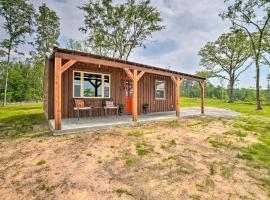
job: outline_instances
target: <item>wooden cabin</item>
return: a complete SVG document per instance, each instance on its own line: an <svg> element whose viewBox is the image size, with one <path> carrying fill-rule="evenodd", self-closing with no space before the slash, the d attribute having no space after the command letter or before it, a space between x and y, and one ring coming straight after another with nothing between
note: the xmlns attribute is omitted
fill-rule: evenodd
<svg viewBox="0 0 270 200"><path fill-rule="evenodd" d="M49 119L54 119L55 125L55 130L61 130L61 118L73 118L77 116L76 110L74 108L74 99L80 99L84 101L85 105L89 105L94 109L91 109L91 116L87 110L83 110L80 115L83 117L96 117L104 115L104 101L110 100L116 105L124 105L124 114L131 114L133 121L137 121L138 115L142 113L144 104L149 104L149 112L157 112L176 111L176 116L180 117L180 109L179 100L181 83L185 79L196 81L199 83L201 90L201 112L204 113L204 78L171 70L160 68L118 59L95 55L87 53L58 48L54 48L53 54L46 60L45 67L45 83L44 106L45 115ZM118 115L117 111L110 109L107 115Z"/></svg>

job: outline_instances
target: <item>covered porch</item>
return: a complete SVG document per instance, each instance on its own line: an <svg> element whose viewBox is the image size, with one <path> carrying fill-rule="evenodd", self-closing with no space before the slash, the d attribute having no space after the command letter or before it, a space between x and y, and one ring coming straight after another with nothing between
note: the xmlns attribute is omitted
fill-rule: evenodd
<svg viewBox="0 0 270 200"><path fill-rule="evenodd" d="M125 124L132 122L140 122L149 120L153 120L161 118L171 118L180 117L180 87L184 79L198 82L201 90L201 106L198 114L204 114L204 95L205 91L204 86L205 79L200 77L175 71L159 68L132 62L89 54L85 53L67 50L56 48L51 58L54 68L54 72L53 76L54 80L53 85L53 120L50 121L54 130L65 130L71 127L80 129L80 127L85 128L91 128L91 126L96 126L113 123ZM66 84L63 84L63 76L67 73L69 68L70 68L77 63L82 63L93 64L101 68L105 66L110 68L119 69L123 71L132 83L132 108L131 115L121 116L93 117L82 119L79 122L75 123L76 119L63 117L64 105L66 105L68 100L62 94L68 92ZM139 99L138 96L142 97L144 95L140 93L139 86L143 88L142 84L140 84L140 80L147 77L150 74L154 74L158 76L167 77L173 86L168 89L167 98L169 99L173 99L172 104L167 103L168 110L174 110L174 112L164 112L161 117L159 113L150 113L147 115L139 115L138 109L142 106L138 106ZM149 102L150 106L151 107L160 105L154 102ZM166 102L165 98L160 98L158 102ZM111 88L111 90L118 90L118 88ZM152 90L147 93L153 94ZM117 95L113 101L120 97L117 97Z"/></svg>

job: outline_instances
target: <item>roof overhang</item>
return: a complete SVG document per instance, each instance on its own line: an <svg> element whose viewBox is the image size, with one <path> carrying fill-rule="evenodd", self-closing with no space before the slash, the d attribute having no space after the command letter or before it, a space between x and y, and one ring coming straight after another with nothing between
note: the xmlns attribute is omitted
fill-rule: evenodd
<svg viewBox="0 0 270 200"><path fill-rule="evenodd" d="M157 74L167 76L174 76L182 78L189 80L200 81L198 82L205 81L205 78L193 75L166 69L156 67L142 64L123 60L119 59L102 56L92 54L88 53L71 50L55 47L53 52L49 59L54 59L54 57L58 57L61 58L65 60L76 60L74 61L100 65L113 67L125 69L126 68L134 70L143 71L147 73Z"/></svg>

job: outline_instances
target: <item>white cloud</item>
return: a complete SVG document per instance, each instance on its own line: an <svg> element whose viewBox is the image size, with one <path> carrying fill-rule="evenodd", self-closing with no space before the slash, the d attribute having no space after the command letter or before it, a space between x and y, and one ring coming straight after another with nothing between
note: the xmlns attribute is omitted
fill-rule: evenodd
<svg viewBox="0 0 270 200"><path fill-rule="evenodd" d="M222 21L218 15L221 10L225 8L222 0L199 0L201 1L193 0L165 0L161 1L153 1L153 5L159 9L164 20L164 24L166 25L166 29L158 33L154 34L153 40L160 41L165 40L172 40L177 44L178 48L173 51L158 56L154 58L145 57L143 48L135 51L131 58L133 60L139 59L144 62L160 66L172 66L174 69L189 73L195 73L195 71L199 69L199 58L197 54L201 47L203 47L206 42L214 40L222 33L228 30L229 24Z"/></svg>

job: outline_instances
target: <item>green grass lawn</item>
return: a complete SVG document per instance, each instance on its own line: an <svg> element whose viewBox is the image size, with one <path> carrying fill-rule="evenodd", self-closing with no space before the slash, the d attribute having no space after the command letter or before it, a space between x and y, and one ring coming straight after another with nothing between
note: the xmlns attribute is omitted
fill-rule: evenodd
<svg viewBox="0 0 270 200"><path fill-rule="evenodd" d="M36 104L13 104L6 107L0 107L0 138L16 138L24 136L29 137L35 137L43 135L47 135L51 132L49 128L48 123L43 113L42 103Z"/></svg>
<svg viewBox="0 0 270 200"><path fill-rule="evenodd" d="M263 107L263 111L260 112L256 111L256 107L255 103L253 104L242 102L238 102L231 104L233 103L228 103L225 101L218 100L214 99L205 99L205 106L208 106L221 108L233 110L244 114L250 116L261 116L270 117L270 106L268 105L266 106L265 104ZM193 106L200 106L200 99L198 98L181 98L180 100L180 104L182 107Z"/></svg>

